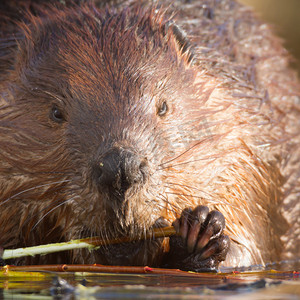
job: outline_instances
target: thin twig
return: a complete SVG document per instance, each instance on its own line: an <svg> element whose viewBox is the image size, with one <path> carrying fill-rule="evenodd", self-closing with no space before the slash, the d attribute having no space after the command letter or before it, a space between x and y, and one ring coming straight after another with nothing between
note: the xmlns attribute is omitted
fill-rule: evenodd
<svg viewBox="0 0 300 300"><path fill-rule="evenodd" d="M1 268L0 269L0 277L13 277L22 276L22 278L27 277L40 277L47 274L41 272L50 272L49 275L53 272L76 272L78 276L82 275L86 275L86 273L95 273L98 277L99 273L116 274L145 274L186 277L192 279L192 278L211 281L232 282L256 281L258 277L266 278L266 277L278 279L278 275L288 278L299 278L299 272L295 271L284 271L286 272L272 270L240 272L234 271L226 273L201 273L184 271L177 269L173 269L153 268L146 266L115 266L95 264L89 265L77 265L61 264L59 265L35 265L19 266L7 265Z"/></svg>
<svg viewBox="0 0 300 300"><path fill-rule="evenodd" d="M91 237L93 238L88 238L68 241L70 242L56 243L50 244L24 248L12 249L5 249L1 258L5 260L10 259L27 256L43 255L56 252L85 248L92 250L99 247L104 245L117 244L135 241L138 238L126 237L108 240L104 240L97 237ZM157 228L153 229L153 232L149 232L143 239L150 239L168 237L176 234L175 228L171 226L169 227L161 228ZM140 240L140 236L138 239Z"/></svg>
<svg viewBox="0 0 300 300"><path fill-rule="evenodd" d="M224 279L224 274L216 273L199 273L184 271L177 269L173 269L153 268L146 266L115 266L95 264L89 265L76 265L62 264L60 265L37 265L17 266L9 265L2 267L2 271L7 273L8 276L10 272L65 272L94 273L92 272L101 273L124 274L146 274L169 275L174 275L179 276L190 277L213 278Z"/></svg>

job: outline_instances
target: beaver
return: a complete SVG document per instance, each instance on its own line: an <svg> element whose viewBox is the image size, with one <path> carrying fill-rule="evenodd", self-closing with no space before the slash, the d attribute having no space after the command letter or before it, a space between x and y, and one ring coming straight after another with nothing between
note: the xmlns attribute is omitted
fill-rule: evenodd
<svg viewBox="0 0 300 300"><path fill-rule="evenodd" d="M199 271L217 269L220 263L225 266L246 266L294 258L299 255L300 135L300 109L299 84L296 73L289 68L289 55L271 29L257 18L250 9L232 0L170 1L136 1L54 2L50 5L37 1L4 1L2 9L0 59L1 76L0 117L0 245L4 248L24 247L100 235L105 240L126 236L134 237L138 241L116 245L108 245L96 251L78 250L73 252L15 260L16 264L35 263L96 263L118 265L149 265ZM172 224L178 232L178 237L142 240L143 236L154 228Z"/></svg>

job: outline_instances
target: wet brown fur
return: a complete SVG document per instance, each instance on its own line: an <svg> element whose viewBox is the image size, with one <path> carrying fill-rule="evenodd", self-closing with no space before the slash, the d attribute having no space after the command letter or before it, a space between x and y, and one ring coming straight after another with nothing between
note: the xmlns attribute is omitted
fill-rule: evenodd
<svg viewBox="0 0 300 300"><path fill-rule="evenodd" d="M288 68L289 56L266 24L259 22L250 10L230 0L216 1L202 0L183 4L179 1L164 1L162 10L159 3L150 8L145 0L139 5L129 1L101 10L89 5L70 8L44 8L42 4L33 14L27 14L24 21L15 26L9 17L8 25L3 29L0 48L1 86L0 111L0 244L5 248L35 245L97 235L108 238L124 235L142 236L162 217L171 222L185 207L203 204L221 211L226 219L227 233L233 242L225 264L237 266L294 258L299 248L300 138L300 113L299 84L295 73ZM134 149L139 157L147 159L149 174L145 183L128 189L121 206L116 197L98 189L93 179L93 166L112 147L129 147ZM69 261L91 263L158 264L161 256L161 243L146 242L130 247L111 248L111 257L101 252L79 251ZM183 48L172 30L170 19L186 31L193 47ZM54 103L64 112L65 122L55 123L49 116ZM68 262L66 255L38 258L33 262ZM161 118L156 111L164 100L168 105L168 113ZM128 253L126 262L121 252Z"/></svg>

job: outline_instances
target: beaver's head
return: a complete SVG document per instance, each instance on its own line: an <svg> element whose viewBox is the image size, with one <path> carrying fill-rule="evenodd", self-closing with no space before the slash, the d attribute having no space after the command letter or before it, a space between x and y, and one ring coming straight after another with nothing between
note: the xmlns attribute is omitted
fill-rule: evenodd
<svg viewBox="0 0 300 300"><path fill-rule="evenodd" d="M19 43L10 91L14 96L13 111L14 117L10 121L18 135L14 143L14 160L23 159L15 173L21 173L32 188L25 191L20 187L20 197L34 200L41 208L38 223L46 216L65 220L62 207L70 207L73 215L68 217L66 228L71 238L97 234L105 237L124 234L141 235L161 217L171 217L179 210L175 199L179 198L184 185L177 179L174 164L195 139L191 130L191 116L185 113L198 96L195 92L195 71L193 67L193 54L186 36L173 22L166 20L162 12L152 9L145 11L137 7L117 12L100 10L90 7L45 13L42 18L31 16L29 25L22 25L23 38ZM168 175L171 171L173 178Z"/></svg>

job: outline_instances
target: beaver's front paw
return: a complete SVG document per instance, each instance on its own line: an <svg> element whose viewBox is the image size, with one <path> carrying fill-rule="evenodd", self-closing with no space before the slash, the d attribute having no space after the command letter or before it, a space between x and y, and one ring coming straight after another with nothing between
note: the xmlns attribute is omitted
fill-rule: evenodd
<svg viewBox="0 0 300 300"><path fill-rule="evenodd" d="M165 261L166 262L165 267L176 268L193 271L216 271L220 262L224 260L229 249L230 241L229 237L223 234L225 226L225 220L223 215L218 211L209 211L208 207L204 206L197 206L194 210L190 209L183 210L180 218L176 219L173 224L173 225L180 236L172 236L170 239L170 250Z"/></svg>

